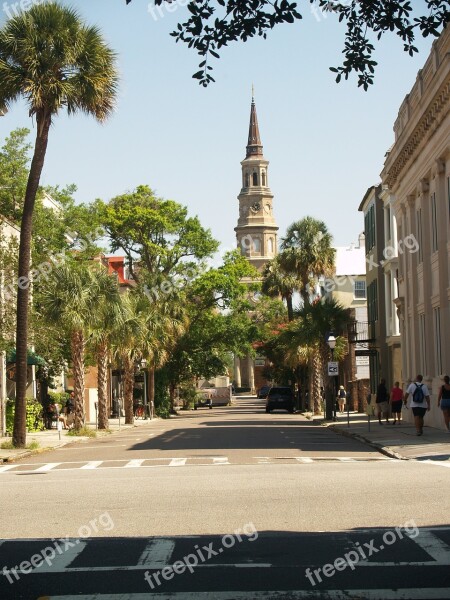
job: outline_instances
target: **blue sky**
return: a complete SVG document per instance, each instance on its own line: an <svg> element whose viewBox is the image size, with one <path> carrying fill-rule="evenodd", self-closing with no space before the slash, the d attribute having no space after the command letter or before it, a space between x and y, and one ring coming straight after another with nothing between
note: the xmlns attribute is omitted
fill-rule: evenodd
<svg viewBox="0 0 450 600"><path fill-rule="evenodd" d="M148 0L135 0L127 7L124 0L75 0L65 3L77 8L88 23L99 25L108 41L118 54L121 81L117 112L104 126L81 114L70 119L62 115L56 119L51 133L42 184L77 184L77 201L88 202L100 197L105 200L147 183L159 196L175 200L187 206L226 248L234 247L241 179L240 161L245 157L252 83L255 87L255 97L265 157L270 161L269 181L274 197L274 212L282 236L291 222L309 214L326 222L337 245L349 245L363 228L363 219L357 208L367 188L378 181L385 154L394 141L392 128L400 106L427 57L432 39L416 40L421 54L411 59L404 51L401 40L390 34L377 46L376 59L378 63L374 86L367 93L357 87L355 78L337 85L328 67L340 64L345 28L332 16L312 15L309 3L299 3L305 18L297 24L277 27L266 39L237 44L224 50L212 73L217 82L204 90L191 76L200 61L195 53L169 36L179 20L186 19L187 8L173 6L174 13L162 8L163 16L148 11ZM0 140L18 126L34 127L23 104L17 104L0 122ZM0 10L1 23L6 20L5 10Z"/></svg>

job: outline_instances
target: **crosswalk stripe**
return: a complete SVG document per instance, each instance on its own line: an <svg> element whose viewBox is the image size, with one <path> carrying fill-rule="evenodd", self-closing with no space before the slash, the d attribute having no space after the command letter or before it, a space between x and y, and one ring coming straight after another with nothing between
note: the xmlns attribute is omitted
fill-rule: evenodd
<svg viewBox="0 0 450 600"><path fill-rule="evenodd" d="M183 466L186 464L187 458L174 458L170 461L169 466L172 467Z"/></svg>
<svg viewBox="0 0 450 600"><path fill-rule="evenodd" d="M137 561L137 566L146 566L148 569L151 565L155 569L161 568L168 565L174 549L175 547L175 541L164 538L160 538L151 540L147 543L146 547Z"/></svg>
<svg viewBox="0 0 450 600"><path fill-rule="evenodd" d="M5 472L11 469L12 469L18 465L14 464L11 464L13 465L8 465L0 467L0 472Z"/></svg>
<svg viewBox="0 0 450 600"><path fill-rule="evenodd" d="M314 462L313 459L306 457L296 457L296 460L299 462L307 464L310 463Z"/></svg>
<svg viewBox="0 0 450 600"><path fill-rule="evenodd" d="M48 463L44 465L36 469L35 468L35 472L47 472L53 469L62 463Z"/></svg>
<svg viewBox="0 0 450 600"><path fill-rule="evenodd" d="M131 459L125 466L124 464L124 468L136 468L141 466L145 460L146 459Z"/></svg>
<svg viewBox="0 0 450 600"><path fill-rule="evenodd" d="M356 462L355 459L348 457L338 457L338 460L341 462Z"/></svg>
<svg viewBox="0 0 450 600"><path fill-rule="evenodd" d="M103 463L105 461L90 461L85 465L80 467L80 469L87 470L95 469Z"/></svg>
<svg viewBox="0 0 450 600"><path fill-rule="evenodd" d="M228 457L214 457L213 460L213 464L230 464Z"/></svg>
<svg viewBox="0 0 450 600"><path fill-rule="evenodd" d="M33 572L40 573L50 573L66 571L70 564L79 556L86 546L86 541L77 539L74 546L67 548L66 547L63 540L58 546L50 545L41 552L42 555L48 557L48 562L45 560L37 567L33 569ZM46 550L53 550L53 554L49 554Z"/></svg>

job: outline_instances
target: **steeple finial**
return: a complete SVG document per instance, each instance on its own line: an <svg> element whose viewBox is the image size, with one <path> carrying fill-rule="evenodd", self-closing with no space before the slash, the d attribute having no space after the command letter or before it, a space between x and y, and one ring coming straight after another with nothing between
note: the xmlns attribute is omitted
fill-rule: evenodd
<svg viewBox="0 0 450 600"><path fill-rule="evenodd" d="M258 123L255 103L254 100L254 87L252 83L252 99L251 108L249 129L248 142L246 150L246 158L253 157L263 157L263 147L261 142Z"/></svg>

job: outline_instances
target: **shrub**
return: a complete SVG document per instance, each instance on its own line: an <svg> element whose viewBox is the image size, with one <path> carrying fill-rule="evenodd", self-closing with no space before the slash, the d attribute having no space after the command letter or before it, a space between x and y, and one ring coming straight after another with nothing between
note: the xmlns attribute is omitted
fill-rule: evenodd
<svg viewBox="0 0 450 600"><path fill-rule="evenodd" d="M26 406L26 428L29 433L44 430L44 425L42 411L42 405L34 399L27 399ZM9 399L6 402L6 433L12 436L14 422L15 406L15 400Z"/></svg>

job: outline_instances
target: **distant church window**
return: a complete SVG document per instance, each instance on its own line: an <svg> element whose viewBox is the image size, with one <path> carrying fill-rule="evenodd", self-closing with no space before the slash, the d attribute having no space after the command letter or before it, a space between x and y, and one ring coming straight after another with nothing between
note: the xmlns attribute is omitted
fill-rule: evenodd
<svg viewBox="0 0 450 600"><path fill-rule="evenodd" d="M249 187L250 183L250 180L249 175L247 172L245 175L245 187Z"/></svg>
<svg viewBox="0 0 450 600"><path fill-rule="evenodd" d="M262 185L265 186L266 186L266 174L264 170L262 173Z"/></svg>
<svg viewBox="0 0 450 600"><path fill-rule="evenodd" d="M253 173L253 186L257 186L258 184L258 177L257 173Z"/></svg>
<svg viewBox="0 0 450 600"><path fill-rule="evenodd" d="M256 253L260 253L261 251L261 242L259 238L253 238L253 251Z"/></svg>
<svg viewBox="0 0 450 600"><path fill-rule="evenodd" d="M269 238L268 242L268 246L269 254L273 254L274 248L274 243L272 238Z"/></svg>

